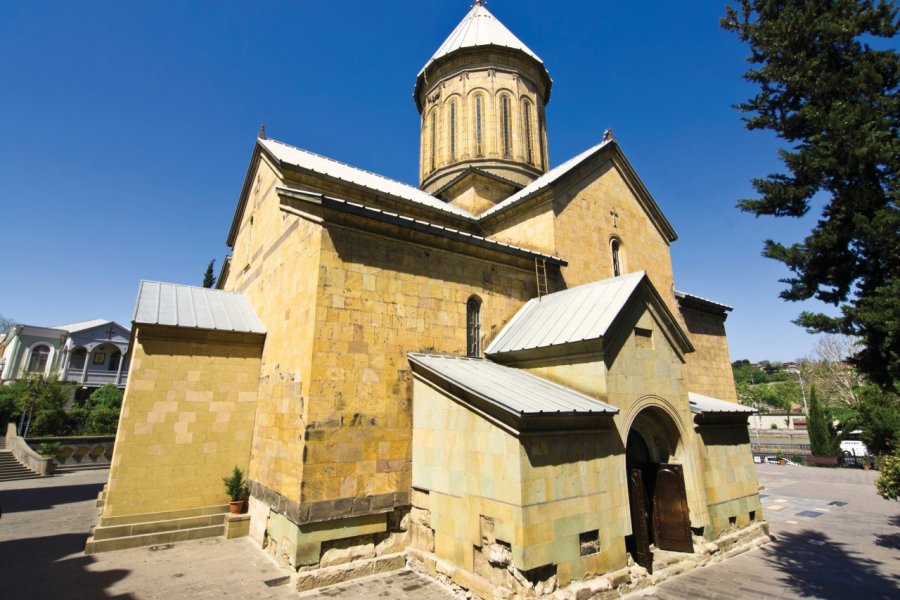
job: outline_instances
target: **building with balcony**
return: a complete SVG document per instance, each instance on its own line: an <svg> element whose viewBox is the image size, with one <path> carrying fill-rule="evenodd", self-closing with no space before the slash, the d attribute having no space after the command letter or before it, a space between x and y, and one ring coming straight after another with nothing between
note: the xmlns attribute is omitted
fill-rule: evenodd
<svg viewBox="0 0 900 600"><path fill-rule="evenodd" d="M124 389L127 379L130 330L103 318L52 327L15 324L0 341L0 383L6 383L34 375L57 376L59 380L79 384L83 387L92 388L107 384L114 384Z"/></svg>

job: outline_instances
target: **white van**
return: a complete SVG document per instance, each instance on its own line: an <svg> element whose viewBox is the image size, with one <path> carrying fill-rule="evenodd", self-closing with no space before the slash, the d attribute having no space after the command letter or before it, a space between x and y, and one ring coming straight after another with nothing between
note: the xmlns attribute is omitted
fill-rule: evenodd
<svg viewBox="0 0 900 600"><path fill-rule="evenodd" d="M867 449L863 442L857 439L845 439L840 444L840 449L845 456L862 457L869 455Z"/></svg>

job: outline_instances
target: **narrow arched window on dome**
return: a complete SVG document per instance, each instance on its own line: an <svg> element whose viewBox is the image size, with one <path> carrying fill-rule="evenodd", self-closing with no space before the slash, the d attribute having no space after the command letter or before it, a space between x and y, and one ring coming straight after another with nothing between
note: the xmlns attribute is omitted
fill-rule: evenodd
<svg viewBox="0 0 900 600"><path fill-rule="evenodd" d="M476 151L476 155L480 157L483 153L483 100L481 95L475 95L475 131Z"/></svg>
<svg viewBox="0 0 900 600"><path fill-rule="evenodd" d="M469 297L467 304L467 357L480 357L480 316L481 300L474 295Z"/></svg>
<svg viewBox="0 0 900 600"><path fill-rule="evenodd" d="M539 110L537 111L538 121L538 140L540 163L539 167L543 170L546 169L546 164L544 140L544 120L543 113Z"/></svg>
<svg viewBox="0 0 900 600"><path fill-rule="evenodd" d="M435 109L431 115L431 170L434 171L436 167L437 134L437 113Z"/></svg>
<svg viewBox="0 0 900 600"><path fill-rule="evenodd" d="M613 271L614 276L619 276L622 274L621 259L621 245L620 241L616 239L612 239L610 243Z"/></svg>
<svg viewBox="0 0 900 600"><path fill-rule="evenodd" d="M529 164L534 164L532 141L531 104L526 100L523 106L523 130L526 159Z"/></svg>
<svg viewBox="0 0 900 600"><path fill-rule="evenodd" d="M510 106L509 97L504 95L501 99L502 134L503 154L504 158L511 158L511 140L510 117Z"/></svg>
<svg viewBox="0 0 900 600"><path fill-rule="evenodd" d="M450 104L450 113L449 117L450 121L449 125L450 141L450 161L456 161L456 103L454 102Z"/></svg>

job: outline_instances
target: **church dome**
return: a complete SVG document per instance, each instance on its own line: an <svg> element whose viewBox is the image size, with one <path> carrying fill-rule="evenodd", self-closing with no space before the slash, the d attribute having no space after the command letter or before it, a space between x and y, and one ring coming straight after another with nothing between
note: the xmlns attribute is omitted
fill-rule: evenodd
<svg viewBox="0 0 900 600"><path fill-rule="evenodd" d="M475 172L483 182L489 179L500 183L504 189L489 191L490 204L526 185L547 171L545 107L549 99L552 82L543 61L478 1L428 60L417 76L414 97L421 119L420 181L422 189L453 202L451 197L470 189L470 185L458 185L461 178ZM449 186L457 191L445 193Z"/></svg>

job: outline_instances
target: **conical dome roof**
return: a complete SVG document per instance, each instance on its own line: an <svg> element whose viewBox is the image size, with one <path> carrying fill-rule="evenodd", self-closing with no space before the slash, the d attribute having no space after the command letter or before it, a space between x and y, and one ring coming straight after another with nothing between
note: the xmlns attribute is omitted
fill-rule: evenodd
<svg viewBox="0 0 900 600"><path fill-rule="evenodd" d="M472 48L493 46L518 51L535 61L541 68L546 79L546 100L549 100L549 94L552 81L548 72L542 60L478 1L471 9L422 68L417 76L415 96L417 95L425 77L425 73L434 63L459 51Z"/></svg>
<svg viewBox="0 0 900 600"><path fill-rule="evenodd" d="M476 3L420 71L420 75L435 61L463 48L493 45L522 51L542 65L543 61L508 29L491 13L480 3Z"/></svg>

